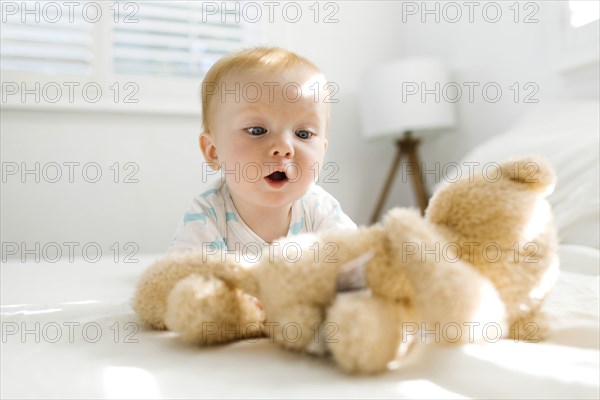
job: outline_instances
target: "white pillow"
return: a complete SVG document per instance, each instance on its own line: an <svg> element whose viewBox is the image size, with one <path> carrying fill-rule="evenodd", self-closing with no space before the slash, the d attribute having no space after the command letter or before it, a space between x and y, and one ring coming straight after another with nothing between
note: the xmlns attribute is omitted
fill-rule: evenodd
<svg viewBox="0 0 600 400"><path fill-rule="evenodd" d="M584 245L599 249L600 235L600 202L599 197L600 173L600 139L600 104L595 101L571 101L560 104L553 104L541 106L517 122L512 129L478 146L463 158L461 166L466 162L476 162L482 165L491 162L500 162L512 157L534 154L542 156L552 164L557 175L557 186L548 199L553 209L561 243Z"/></svg>

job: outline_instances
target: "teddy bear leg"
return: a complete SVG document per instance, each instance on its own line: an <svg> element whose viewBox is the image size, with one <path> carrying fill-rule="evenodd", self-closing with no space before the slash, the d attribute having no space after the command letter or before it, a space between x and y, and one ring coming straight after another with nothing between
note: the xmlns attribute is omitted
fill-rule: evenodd
<svg viewBox="0 0 600 400"><path fill-rule="evenodd" d="M263 312L240 291L227 285L223 280L210 276L192 275L177 283L169 295L167 301L167 311L165 317L165 322L168 328L179 333L182 340L191 343L207 345L229 342L246 338L262 337L264 316Z"/></svg>
<svg viewBox="0 0 600 400"><path fill-rule="evenodd" d="M388 363L396 358L401 342L401 331L398 318L399 310L399 305L371 296L370 291L355 292L338 294L337 298L328 311L327 319L324 325L334 327L334 331L327 339L327 343L334 359L343 370L350 373L375 373L383 371L387 368Z"/></svg>
<svg viewBox="0 0 600 400"><path fill-rule="evenodd" d="M549 334L549 324L546 315L540 311L531 312L511 322L508 331L508 338L512 339L516 342L535 343L545 340Z"/></svg>
<svg viewBox="0 0 600 400"><path fill-rule="evenodd" d="M327 350L320 338L320 327L324 316L321 308L316 306L299 303L294 304L279 305L278 310L273 310L265 309L269 319L265 323L266 335L287 349L298 351L304 351L316 355L322 355Z"/></svg>

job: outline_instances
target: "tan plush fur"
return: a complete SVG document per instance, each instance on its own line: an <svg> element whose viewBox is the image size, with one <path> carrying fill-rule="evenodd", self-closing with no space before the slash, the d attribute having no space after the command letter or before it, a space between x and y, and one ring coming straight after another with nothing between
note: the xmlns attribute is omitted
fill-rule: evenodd
<svg viewBox="0 0 600 400"><path fill-rule="evenodd" d="M140 319L154 328L175 330L185 341L201 344L215 344L263 335L289 349L318 353L330 352L340 367L349 372L372 373L383 371L399 354L399 349L416 340L462 343L486 339L484 327L493 323L504 336L530 334L540 324L539 309L556 276L555 235L545 197L554 183L553 171L540 159L522 159L502 164L502 176L496 182L489 179L466 179L447 185L432 198L425 219L412 210L398 209L391 210L382 223L352 231L334 231L284 238L254 265L243 267L231 257L207 256L199 252L168 255L150 267L139 280L133 306ZM365 289L346 293L336 293L336 283L346 264L357 259L364 260ZM249 301L247 295L257 297L264 307L264 313ZM499 249L499 258L491 251Z"/></svg>
<svg viewBox="0 0 600 400"><path fill-rule="evenodd" d="M482 174L474 174L474 183L450 185L433 196L427 212L427 218L449 242L457 243L461 250L461 257L494 283L506 307L510 335L517 339L534 341L543 338L546 328L539 311L545 297L553 286L558 275L557 238L549 205L545 198L555 187L555 176L550 166L541 158L530 157L506 162L500 165L501 179L492 176L487 178ZM475 190L484 185L487 190Z"/></svg>

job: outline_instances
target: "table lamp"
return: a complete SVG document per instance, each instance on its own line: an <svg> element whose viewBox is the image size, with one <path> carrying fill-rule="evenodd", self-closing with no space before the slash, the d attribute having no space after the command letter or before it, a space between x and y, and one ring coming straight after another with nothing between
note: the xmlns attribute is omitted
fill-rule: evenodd
<svg viewBox="0 0 600 400"><path fill-rule="evenodd" d="M396 174L403 154L408 158L407 167L411 167L413 186L422 214L427 207L428 197L421 173L418 151L419 139L413 136L413 133L419 137L430 134L440 129L453 127L455 120L453 103L445 99L444 92L449 82L446 69L439 61L429 58L408 58L393 61L377 66L366 71L361 82L360 108L362 132L367 139L395 140L397 149L391 168L371 219L371 223L377 222Z"/></svg>

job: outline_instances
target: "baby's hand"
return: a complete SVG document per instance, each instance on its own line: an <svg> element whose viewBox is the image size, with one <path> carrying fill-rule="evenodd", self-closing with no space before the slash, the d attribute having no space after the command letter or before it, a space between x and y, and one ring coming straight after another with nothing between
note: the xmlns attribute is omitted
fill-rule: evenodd
<svg viewBox="0 0 600 400"><path fill-rule="evenodd" d="M247 294L245 295L249 302L253 303L256 307L262 311L263 310L263 306L261 302L256 298Z"/></svg>
<svg viewBox="0 0 600 400"><path fill-rule="evenodd" d="M261 323L265 323L266 321L266 317L262 303L256 298L250 295L246 294L245 295L245 296L249 303L251 303L254 308L255 306L256 313L255 317L257 322Z"/></svg>
<svg viewBox="0 0 600 400"><path fill-rule="evenodd" d="M250 301L258 308L261 310L263 310L263 306L261 302L257 299L253 297L252 297Z"/></svg>
<svg viewBox="0 0 600 400"><path fill-rule="evenodd" d="M366 281L365 268L367 263L373 258L373 255L370 251L357 258L347 262L346 264L342 266L339 272L336 283L336 288L337 292L354 291L364 289L366 288Z"/></svg>

